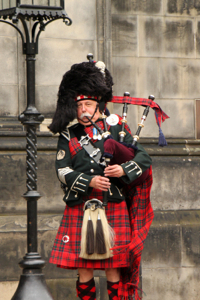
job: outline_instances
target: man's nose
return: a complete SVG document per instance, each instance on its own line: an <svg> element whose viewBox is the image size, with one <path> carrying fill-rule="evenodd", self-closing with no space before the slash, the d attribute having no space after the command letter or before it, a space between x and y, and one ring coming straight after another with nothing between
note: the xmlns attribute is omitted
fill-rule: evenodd
<svg viewBox="0 0 200 300"><path fill-rule="evenodd" d="M85 112L86 111L86 107L83 103L82 107L82 111Z"/></svg>

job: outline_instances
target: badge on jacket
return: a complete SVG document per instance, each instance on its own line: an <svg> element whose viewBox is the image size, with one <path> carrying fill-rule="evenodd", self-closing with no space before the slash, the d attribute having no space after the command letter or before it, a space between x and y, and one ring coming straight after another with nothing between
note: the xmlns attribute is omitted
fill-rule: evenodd
<svg viewBox="0 0 200 300"><path fill-rule="evenodd" d="M106 121L108 125L113 126L117 125L119 121L119 117L115 114L112 114L106 118Z"/></svg>
<svg viewBox="0 0 200 300"><path fill-rule="evenodd" d="M63 150L59 150L57 154L57 160L62 160L65 156L65 151Z"/></svg>

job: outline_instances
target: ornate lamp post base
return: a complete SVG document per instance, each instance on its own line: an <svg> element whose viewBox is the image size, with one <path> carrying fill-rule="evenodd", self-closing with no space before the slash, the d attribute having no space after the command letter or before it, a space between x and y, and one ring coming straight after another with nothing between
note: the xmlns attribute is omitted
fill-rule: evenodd
<svg viewBox="0 0 200 300"><path fill-rule="evenodd" d="M44 275L42 273L42 269L45 265L45 261L41 259L41 256L37 253L27 253L23 259L19 264L23 269L23 274L21 275L18 287L14 295L11 300L34 300L38 299L47 300L53 300L52 296L51 295L48 290L45 279Z"/></svg>

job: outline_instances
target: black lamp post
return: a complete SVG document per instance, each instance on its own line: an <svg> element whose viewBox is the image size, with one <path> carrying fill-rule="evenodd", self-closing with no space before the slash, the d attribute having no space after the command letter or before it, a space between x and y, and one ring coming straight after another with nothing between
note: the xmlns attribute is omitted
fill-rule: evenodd
<svg viewBox="0 0 200 300"><path fill-rule="evenodd" d="M64 0L30 0L26 1L20 0L0 0L0 21L14 27L19 33L22 39L22 44L23 52L26 56L27 80L27 106L24 112L19 115L19 121L26 127L27 135L27 147L26 145L27 156L26 160L27 168L26 172L27 176L26 184L27 190L23 196L27 201L27 253L19 264L23 270L23 274L21 275L18 287L12 299L13 300L51 300L53 299L48 290L46 285L44 276L42 272L45 262L41 257L37 251L37 200L41 197L37 190L37 138L36 129L42 122L45 118L38 111L35 106L35 57L38 52L38 45L39 37L41 33L49 23L62 18L66 25L71 25L72 21L68 16L64 9ZM23 27L24 33L16 26L20 19ZM28 20L33 20L31 29L29 31Z"/></svg>

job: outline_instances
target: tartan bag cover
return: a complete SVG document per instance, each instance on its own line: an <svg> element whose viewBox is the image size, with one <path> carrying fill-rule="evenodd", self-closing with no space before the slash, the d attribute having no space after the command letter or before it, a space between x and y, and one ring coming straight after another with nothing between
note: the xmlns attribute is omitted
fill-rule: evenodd
<svg viewBox="0 0 200 300"><path fill-rule="evenodd" d="M139 269L141 258L142 251L144 246L144 243L154 216L152 207L150 201L150 193L153 180L152 179L152 167L150 167L149 175L145 181L141 184L137 186L133 187L131 184L126 187L129 198L129 213L131 225L132 237L131 242L127 245L123 247L113 247L114 254L124 253L125 257L127 252L130 254L130 262L129 266L121 269L121 276L118 289L118 295L119 299L128 300L134 296L136 300L141 300L138 293L139 275Z"/></svg>

